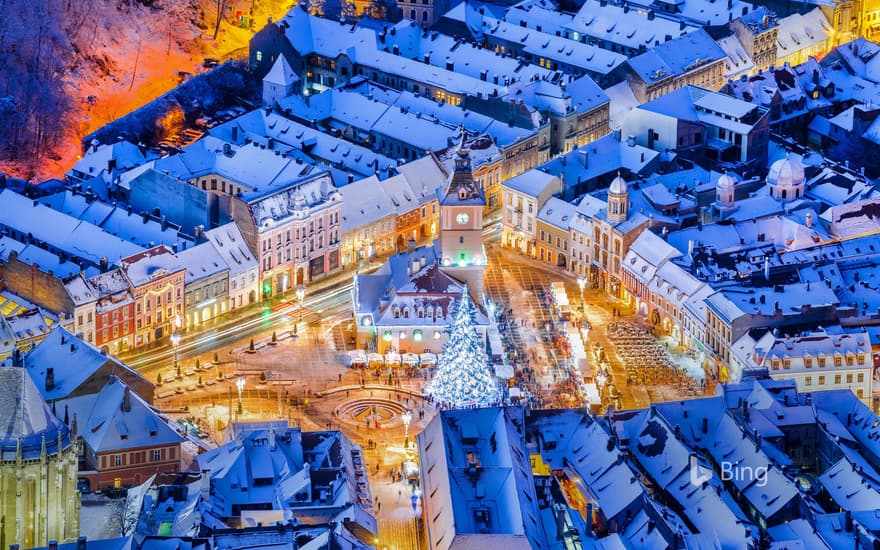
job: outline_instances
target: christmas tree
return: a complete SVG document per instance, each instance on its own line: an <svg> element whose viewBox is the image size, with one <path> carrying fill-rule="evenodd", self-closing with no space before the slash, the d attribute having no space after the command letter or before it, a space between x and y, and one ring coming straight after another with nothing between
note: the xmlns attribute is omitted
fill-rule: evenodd
<svg viewBox="0 0 880 550"><path fill-rule="evenodd" d="M449 328L448 340L439 358L436 375L425 387L425 393L445 407L460 408L471 406L483 407L497 405L501 400L501 391L496 381L480 337L475 328L475 308L465 287Z"/></svg>

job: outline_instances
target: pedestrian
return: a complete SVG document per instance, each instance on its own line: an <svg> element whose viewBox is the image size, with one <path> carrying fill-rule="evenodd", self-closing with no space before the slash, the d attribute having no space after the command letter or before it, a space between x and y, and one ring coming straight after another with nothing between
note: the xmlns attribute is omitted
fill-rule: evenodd
<svg viewBox="0 0 880 550"><path fill-rule="evenodd" d="M381 501L379 501L377 505L377 511L380 512L381 510Z"/></svg>

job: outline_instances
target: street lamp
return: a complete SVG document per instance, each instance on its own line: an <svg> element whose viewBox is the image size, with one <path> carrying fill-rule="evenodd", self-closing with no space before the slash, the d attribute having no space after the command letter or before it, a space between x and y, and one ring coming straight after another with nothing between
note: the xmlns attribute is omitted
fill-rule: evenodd
<svg viewBox="0 0 880 550"><path fill-rule="evenodd" d="M306 289L305 285L301 284L296 287L296 291L295 291L299 306L298 309L298 319L297 323L302 322L302 313L303 303L305 295Z"/></svg>
<svg viewBox="0 0 880 550"><path fill-rule="evenodd" d="M579 287L580 291L580 296L582 304L584 300L584 291L586 284L587 280L585 276L582 274L577 276L577 283Z"/></svg>
<svg viewBox="0 0 880 550"><path fill-rule="evenodd" d="M181 335L180 337L181 320L179 316L175 316L173 323L174 329L170 337L171 342L174 348L174 366L176 373L176 377L180 378L181 375L179 363L178 347L180 342Z"/></svg>
<svg viewBox="0 0 880 550"><path fill-rule="evenodd" d="M242 393L245 386L246 381L244 377L239 377L236 382L236 386L238 391L238 415L242 414L243 410L242 399Z"/></svg>
<svg viewBox="0 0 880 550"><path fill-rule="evenodd" d="M404 425L405 433L405 448L407 449L409 448L408 439L408 430L410 423L412 420L412 413L408 408L401 416Z"/></svg>

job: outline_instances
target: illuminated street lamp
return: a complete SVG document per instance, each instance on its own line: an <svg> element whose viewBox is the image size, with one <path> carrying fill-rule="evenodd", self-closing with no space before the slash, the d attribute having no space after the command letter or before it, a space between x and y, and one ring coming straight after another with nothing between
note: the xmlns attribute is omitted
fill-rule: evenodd
<svg viewBox="0 0 880 550"><path fill-rule="evenodd" d="M297 323L302 322L302 313L303 303L306 291L306 286L301 284L296 287L296 291L295 291L299 306L298 309L298 318Z"/></svg>
<svg viewBox="0 0 880 550"><path fill-rule="evenodd" d="M579 287L580 291L580 295L581 301L583 304L584 296L584 291L586 284L587 280L585 276L582 274L577 276L577 283Z"/></svg>
<svg viewBox="0 0 880 550"><path fill-rule="evenodd" d="M238 415L242 414L243 410L242 399L242 393L245 386L246 381L244 377L239 377L236 382L236 386L238 391Z"/></svg>
<svg viewBox="0 0 880 550"><path fill-rule="evenodd" d="M174 366L176 373L178 379L181 375L179 363L178 347L181 339L180 331L181 325L181 320L179 316L175 316L173 323L174 328L170 338L172 344L174 348Z"/></svg>
<svg viewBox="0 0 880 550"><path fill-rule="evenodd" d="M412 420L412 413L408 408L401 416L404 425L405 433L405 448L407 449L409 448L408 437L408 430L410 423Z"/></svg>

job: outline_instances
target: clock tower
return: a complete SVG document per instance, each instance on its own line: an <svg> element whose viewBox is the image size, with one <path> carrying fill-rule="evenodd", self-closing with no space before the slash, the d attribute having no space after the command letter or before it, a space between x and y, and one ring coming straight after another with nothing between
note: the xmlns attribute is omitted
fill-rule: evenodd
<svg viewBox="0 0 880 550"><path fill-rule="evenodd" d="M440 212L440 254L443 270L459 281L466 282L477 298L482 298L483 286L483 271L486 261L483 246L483 211L486 203L483 191L477 183L473 181L469 151L463 142L456 153L454 172L446 189L438 189Z"/></svg>

